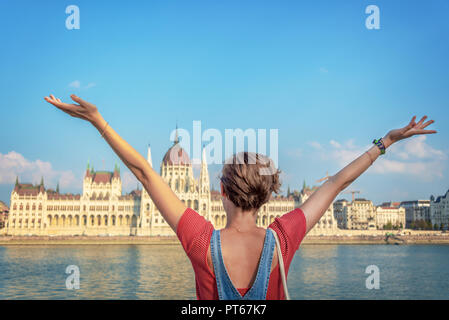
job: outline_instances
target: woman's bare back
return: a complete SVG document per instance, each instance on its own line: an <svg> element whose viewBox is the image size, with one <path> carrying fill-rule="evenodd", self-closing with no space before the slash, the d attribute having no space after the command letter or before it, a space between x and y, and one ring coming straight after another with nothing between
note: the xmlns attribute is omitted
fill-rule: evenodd
<svg viewBox="0 0 449 320"><path fill-rule="evenodd" d="M233 229L224 228L220 231L222 254L225 266L231 280L236 289L250 288L255 280L267 230L263 228L257 228L253 231L247 232L239 232ZM214 272L210 249L210 245L207 254L207 263L212 272ZM278 262L277 253L275 249L270 272L274 269Z"/></svg>

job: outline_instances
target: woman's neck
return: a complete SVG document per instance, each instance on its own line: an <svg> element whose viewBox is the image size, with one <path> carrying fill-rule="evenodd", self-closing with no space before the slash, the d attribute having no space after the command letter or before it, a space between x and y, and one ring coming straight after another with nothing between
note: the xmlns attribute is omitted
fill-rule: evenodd
<svg viewBox="0 0 449 320"><path fill-rule="evenodd" d="M239 232L245 232L253 230L257 227L255 210L251 211L244 211L240 208L234 207L227 212L227 220L226 229L233 229Z"/></svg>

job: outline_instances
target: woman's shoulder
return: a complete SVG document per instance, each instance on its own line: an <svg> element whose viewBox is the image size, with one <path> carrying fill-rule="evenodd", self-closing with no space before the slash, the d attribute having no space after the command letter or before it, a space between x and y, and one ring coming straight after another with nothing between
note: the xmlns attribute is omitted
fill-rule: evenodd
<svg viewBox="0 0 449 320"><path fill-rule="evenodd" d="M275 219L268 227L272 229L278 234L279 240L281 244L281 248L284 254L291 253L297 250L306 233L306 223L305 216L301 208L296 208L290 211Z"/></svg>
<svg viewBox="0 0 449 320"><path fill-rule="evenodd" d="M183 246L187 254L188 254L192 251L193 247L201 246L207 249L208 241L210 241L210 237L214 229L214 228L211 222L194 210L190 208L187 208L182 215L178 223L176 230L176 234L178 238Z"/></svg>

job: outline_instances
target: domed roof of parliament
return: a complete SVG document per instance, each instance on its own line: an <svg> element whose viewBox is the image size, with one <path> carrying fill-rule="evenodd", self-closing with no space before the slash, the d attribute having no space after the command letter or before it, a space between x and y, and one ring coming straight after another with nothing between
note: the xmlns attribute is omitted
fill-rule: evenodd
<svg viewBox="0 0 449 320"><path fill-rule="evenodd" d="M187 152L180 146L179 142L178 133L176 129L176 135L173 146L170 147L165 154L163 158L162 163L164 165L189 165L191 164L189 156Z"/></svg>

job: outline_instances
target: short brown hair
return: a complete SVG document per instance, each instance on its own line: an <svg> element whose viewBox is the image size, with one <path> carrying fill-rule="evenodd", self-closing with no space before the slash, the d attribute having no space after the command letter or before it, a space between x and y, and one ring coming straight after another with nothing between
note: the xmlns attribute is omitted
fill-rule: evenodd
<svg viewBox="0 0 449 320"><path fill-rule="evenodd" d="M272 160L266 156L252 152L241 152L236 154L224 164L222 171L222 176L220 179L223 185L224 192L232 203L236 206L245 210L258 209L269 200L273 192L278 193L281 185L279 178L280 170L274 168Z"/></svg>

